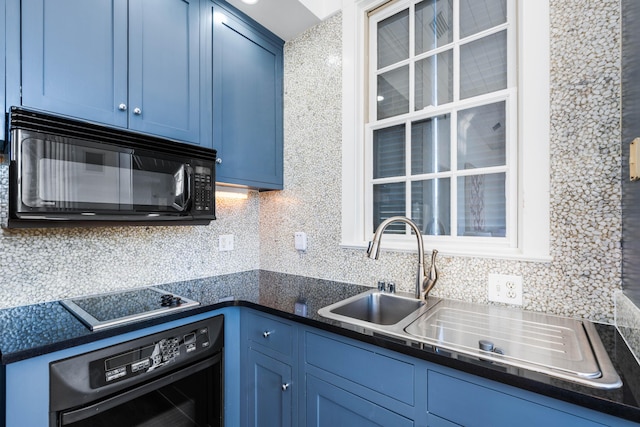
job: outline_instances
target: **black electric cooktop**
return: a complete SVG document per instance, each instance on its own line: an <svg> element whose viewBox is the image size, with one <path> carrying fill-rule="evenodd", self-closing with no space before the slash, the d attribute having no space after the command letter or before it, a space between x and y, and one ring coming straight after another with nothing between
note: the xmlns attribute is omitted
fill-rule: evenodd
<svg viewBox="0 0 640 427"><path fill-rule="evenodd" d="M176 295L154 287L142 288L59 301L61 304L93 331L155 316L199 305L198 302Z"/></svg>

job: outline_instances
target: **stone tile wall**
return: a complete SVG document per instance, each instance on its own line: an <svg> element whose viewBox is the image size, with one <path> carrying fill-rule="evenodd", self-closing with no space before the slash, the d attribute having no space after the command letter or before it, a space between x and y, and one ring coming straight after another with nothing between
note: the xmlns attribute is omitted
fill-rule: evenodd
<svg viewBox="0 0 640 427"><path fill-rule="evenodd" d="M11 307L61 299L67 297L99 293L249 270L259 269L259 247L258 224L259 196L253 192L248 200L217 200L217 219L208 226L164 226L30 229L0 229L0 308ZM7 213L8 166L3 164L0 168L0 217L5 222ZM219 234L235 234L235 250L231 252L217 252Z"/></svg>
<svg viewBox="0 0 640 427"><path fill-rule="evenodd" d="M66 297L257 269L262 269L371 286L379 279L395 279L400 289L412 291L415 271L415 254L385 253L378 262L366 259L362 250L340 249L341 189L348 184L341 181L341 146L355 141L342 141L341 127L342 49L340 13L285 44L285 191L254 194L246 201L218 201L218 220L207 227L142 227L83 229L0 230L0 308L60 299ZM441 278L434 295L485 303L488 273L522 274L525 288L524 308L612 323L614 310L613 295L621 289L620 148L620 9L619 0L551 0L551 231L551 263L542 263L445 256L439 259ZM301 255L293 247L293 232L304 231L309 235L309 250ZM236 236L234 252L217 252L217 236L230 233ZM0 213L6 212L6 166L1 166L0 177Z"/></svg>
<svg viewBox="0 0 640 427"><path fill-rule="evenodd" d="M444 256L439 259L441 277L433 295L478 302L487 302L486 284L489 273L516 274L524 276L524 308L608 322L613 322L613 294L621 288L620 89L620 5L618 0L551 0L551 219L551 263L545 263ZM413 290L416 264L414 254L385 252L378 261L367 260L363 250L340 249L341 188L350 184L341 182L341 146L356 141L342 141L341 126L341 15L336 15L285 45L285 191L262 194L260 212L261 256L260 263L262 269L356 283L372 286L380 279L392 279L405 291ZM300 255L293 247L294 231L306 231L309 237L309 251Z"/></svg>

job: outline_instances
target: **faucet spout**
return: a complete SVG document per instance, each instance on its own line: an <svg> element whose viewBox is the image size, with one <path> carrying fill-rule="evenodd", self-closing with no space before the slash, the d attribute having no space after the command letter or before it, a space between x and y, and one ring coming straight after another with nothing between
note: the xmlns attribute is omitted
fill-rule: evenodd
<svg viewBox="0 0 640 427"><path fill-rule="evenodd" d="M400 216L394 216L383 221L377 228L367 250L368 257L374 259L378 259L380 254L380 245L383 234L385 230L391 223L398 222L404 223L410 226L417 238L418 248L418 269L416 277L415 292L415 298L422 299L424 292L424 298L435 284L437 277L437 272L435 269L435 255L437 251L433 250L431 271L428 272L425 267L424 256L424 249L422 237L422 233L414 222L408 218Z"/></svg>

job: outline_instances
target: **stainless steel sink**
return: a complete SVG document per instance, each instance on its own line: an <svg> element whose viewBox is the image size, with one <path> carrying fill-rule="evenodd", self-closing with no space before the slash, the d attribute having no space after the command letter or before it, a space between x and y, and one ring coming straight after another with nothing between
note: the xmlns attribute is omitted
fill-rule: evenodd
<svg viewBox="0 0 640 427"><path fill-rule="evenodd" d="M392 295L372 290L318 310L321 316L342 322L343 326L366 333L378 333L409 342L421 343L439 352L443 350L496 364L512 366L595 387L608 389L621 387L622 383L610 360L597 332L592 322L498 306L491 306L429 297L426 302L418 300L409 294Z"/></svg>
<svg viewBox="0 0 640 427"><path fill-rule="evenodd" d="M380 292L374 292L363 295L352 301L330 310L335 314L357 319L364 321L381 325L389 325L396 324L410 314L414 312L424 305L424 302L414 298L407 298L399 296L394 296Z"/></svg>

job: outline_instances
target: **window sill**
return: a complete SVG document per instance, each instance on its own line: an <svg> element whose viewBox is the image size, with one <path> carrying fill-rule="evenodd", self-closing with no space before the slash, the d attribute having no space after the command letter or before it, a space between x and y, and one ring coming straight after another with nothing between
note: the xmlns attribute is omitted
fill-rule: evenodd
<svg viewBox="0 0 640 427"><path fill-rule="evenodd" d="M472 247L460 248L460 244L445 243L443 242L435 244L424 240L425 252L430 254L432 246L436 248L440 256L448 256L511 260L529 262L549 263L554 259L548 254L527 254L518 249L510 248L489 248L485 245L479 245ZM391 236L386 236L381 246L383 251L387 251L413 253L417 252L416 238L412 237L404 241L398 239L394 240ZM368 241L343 241L339 246L344 249L366 250L368 246Z"/></svg>

